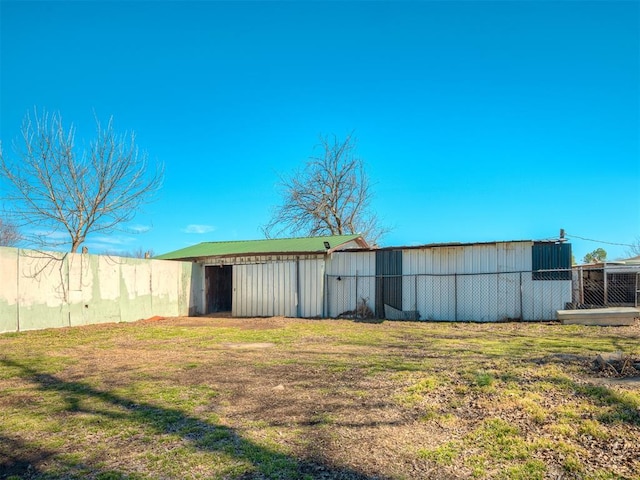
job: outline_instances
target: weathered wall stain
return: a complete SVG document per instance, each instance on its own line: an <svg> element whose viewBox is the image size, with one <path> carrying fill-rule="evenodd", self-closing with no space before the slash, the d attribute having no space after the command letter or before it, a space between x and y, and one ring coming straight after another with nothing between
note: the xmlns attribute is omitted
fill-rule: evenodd
<svg viewBox="0 0 640 480"><path fill-rule="evenodd" d="M201 313L202 300L202 266L188 262L140 259L72 253L64 253L0 247L0 332L8 332L112 322L128 322L150 317L154 315L167 316L192 315Z"/></svg>

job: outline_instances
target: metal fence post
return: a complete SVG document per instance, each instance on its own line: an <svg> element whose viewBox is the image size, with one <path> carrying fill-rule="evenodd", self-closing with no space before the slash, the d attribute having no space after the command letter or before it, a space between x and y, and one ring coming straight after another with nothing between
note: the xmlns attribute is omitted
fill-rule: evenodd
<svg viewBox="0 0 640 480"><path fill-rule="evenodd" d="M454 303L455 307L454 320L458 322L458 283L457 281L458 275L456 272L454 275Z"/></svg>
<svg viewBox="0 0 640 480"><path fill-rule="evenodd" d="M324 278L324 288L323 309L323 318L328 318L329 314L329 289L328 274L325 273Z"/></svg>
<svg viewBox="0 0 640 480"><path fill-rule="evenodd" d="M358 306L358 273L356 270L355 277L355 317L357 318L359 317Z"/></svg>
<svg viewBox="0 0 640 480"><path fill-rule="evenodd" d="M416 275L414 275L414 311L416 312L418 311L417 300L417 282L418 276Z"/></svg>
<svg viewBox="0 0 640 480"><path fill-rule="evenodd" d="M523 295L523 293L522 272L523 271L519 272L519 290L520 310L520 320L523 321L524 319Z"/></svg>

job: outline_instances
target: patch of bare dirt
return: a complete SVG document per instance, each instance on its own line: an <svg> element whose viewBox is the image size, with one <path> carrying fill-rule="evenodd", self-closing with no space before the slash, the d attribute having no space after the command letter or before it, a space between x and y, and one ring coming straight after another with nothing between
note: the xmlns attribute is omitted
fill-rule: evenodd
<svg viewBox="0 0 640 480"><path fill-rule="evenodd" d="M233 349L241 349L239 350L248 349L260 349L271 348L276 344L267 342L261 342L263 343L257 342L250 343L246 343L225 343L221 344L223 347Z"/></svg>
<svg viewBox="0 0 640 480"><path fill-rule="evenodd" d="M152 323L156 325L167 325L183 327L215 327L236 328L246 330L266 330L283 328L287 323L294 320L281 317L249 318L232 318L226 315L213 314L208 316L196 317L153 317L149 319L142 320L135 323L143 325L148 323Z"/></svg>

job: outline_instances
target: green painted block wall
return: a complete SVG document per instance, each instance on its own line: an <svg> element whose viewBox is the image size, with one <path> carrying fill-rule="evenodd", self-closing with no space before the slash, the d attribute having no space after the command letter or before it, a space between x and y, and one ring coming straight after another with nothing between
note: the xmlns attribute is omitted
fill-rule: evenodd
<svg viewBox="0 0 640 480"><path fill-rule="evenodd" d="M201 266L187 262L126 258L122 257L38 251L3 247L0 251L0 332L7 332L114 322L128 322L156 316L182 316L199 314L202 303Z"/></svg>

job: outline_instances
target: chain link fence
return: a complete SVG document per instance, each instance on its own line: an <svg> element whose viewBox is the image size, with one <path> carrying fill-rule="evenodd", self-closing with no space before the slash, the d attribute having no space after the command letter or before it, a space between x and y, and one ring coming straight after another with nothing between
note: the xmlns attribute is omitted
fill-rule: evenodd
<svg viewBox="0 0 640 480"><path fill-rule="evenodd" d="M609 266L603 267L582 267L574 268L573 277L573 302L576 307L581 308L619 306L637 306L640 295L640 267Z"/></svg>
<svg viewBox="0 0 640 480"><path fill-rule="evenodd" d="M552 320L556 318L556 310L565 308L572 300L571 270L550 270L546 271L526 271L472 274L433 274L358 276L336 275L326 275L326 302L325 311L329 318L381 318L401 320L452 321L467 321Z"/></svg>

